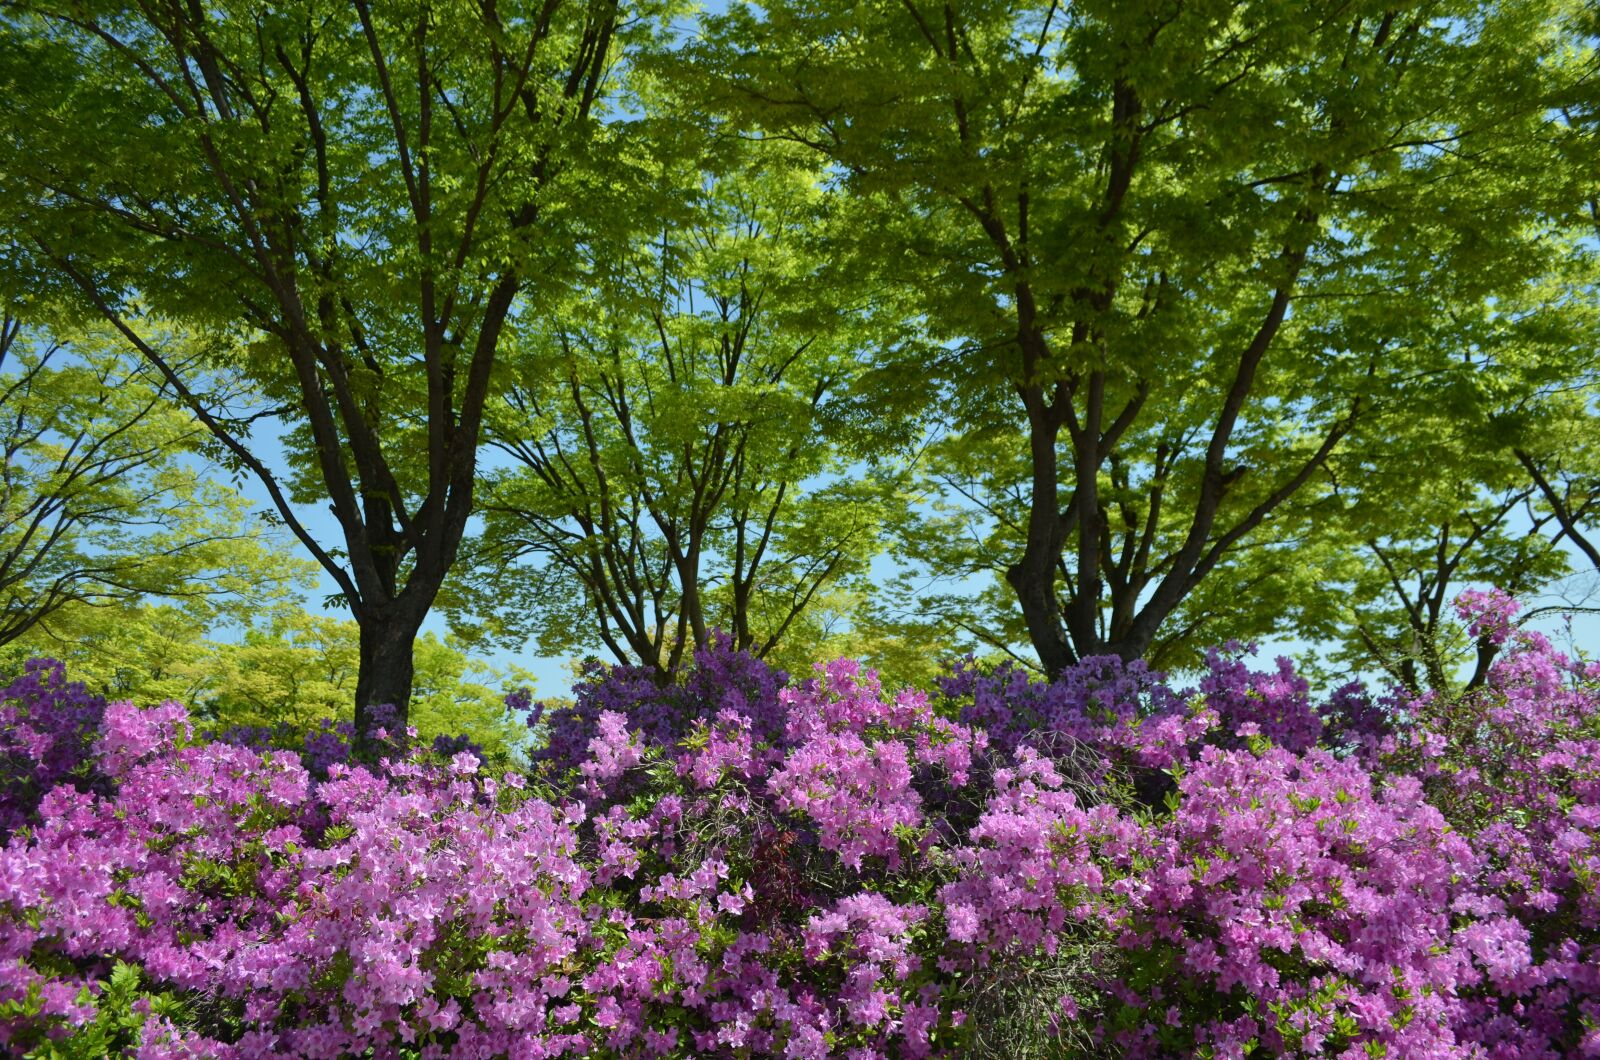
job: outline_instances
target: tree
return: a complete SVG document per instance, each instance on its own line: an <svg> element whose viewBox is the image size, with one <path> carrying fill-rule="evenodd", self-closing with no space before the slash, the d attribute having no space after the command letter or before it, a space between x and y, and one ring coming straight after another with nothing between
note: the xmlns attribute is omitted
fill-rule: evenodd
<svg viewBox="0 0 1600 1060"><path fill-rule="evenodd" d="M360 630L360 667L354 695L360 727L371 704L392 703L404 714L414 680L412 642L456 559L472 507L484 412L503 333L514 315L537 315L571 278L570 248L600 238L595 228L629 182L624 126L599 122L618 54L656 33L655 9L602 0L467 4L231 0L173 6L113 2L9 5L4 16L0 117L9 162L1 178L9 280L43 305L103 316L156 367L239 469L261 480L280 518L336 584ZM211 369L242 362L270 403L229 416L207 411ZM209 336L212 356L195 366L172 361L154 338L171 320ZM293 471L278 473L250 426L262 420L282 424ZM339 544L318 540L294 503L326 502L339 527Z"/></svg>
<svg viewBox="0 0 1600 1060"><path fill-rule="evenodd" d="M893 424L857 401L866 344L875 338L865 297L834 281L811 246L826 225L830 203L812 171L773 154L756 160L736 150L731 159L663 157L664 180L677 194L681 214L629 258L609 263L610 280L549 319L526 327L502 399L490 413L491 442L510 465L487 484L480 555L487 597L498 601L503 629L534 633L548 654L604 646L616 660L669 670L721 628L736 648L766 657L794 631L813 602L866 573L894 487L894 475L868 466Z"/></svg>
<svg viewBox="0 0 1600 1060"><path fill-rule="evenodd" d="M1519 432L1511 451L1564 535L1596 571L1600 571L1600 545L1585 525L1600 516L1600 451L1595 430L1597 411L1595 391L1600 384L1600 330L1592 321L1594 297L1600 285L1592 275L1582 293L1587 297L1576 300L1577 312L1589 320L1586 343L1581 344L1580 367L1566 372L1545 370L1538 379L1539 385L1511 415ZM1580 110L1564 106L1562 115L1585 143L1600 141L1600 93L1590 89L1590 105ZM1592 178L1586 190L1586 217L1591 238L1600 239L1600 180ZM1600 37L1600 13L1591 13L1595 27L1592 36ZM1568 298L1561 303L1571 312L1575 300Z"/></svg>
<svg viewBox="0 0 1600 1060"><path fill-rule="evenodd" d="M1031 472L1027 454L1004 425L989 431L957 428L928 448L921 461L929 495L920 515L892 524L901 569L889 580L881 607L906 634L923 642L951 645L956 651L1005 659L1029 669L1042 668L1030 646L1027 626L1005 575L1026 532ZM1231 549L1226 558L1189 592L1161 626L1142 656L1151 666L1164 671L1183 671L1202 663L1206 649L1229 640L1251 641L1268 637L1314 610L1313 601L1326 602L1317 587L1344 542L1328 533L1326 488L1319 486L1279 509L1262 529ZM1118 466L1102 485L1102 495L1128 497L1125 466ZM1173 526L1157 526L1158 534L1173 535ZM1182 496L1173 506L1182 518Z"/></svg>
<svg viewBox="0 0 1600 1060"><path fill-rule="evenodd" d="M1033 649L1051 674L1090 654L1146 655L1204 582L1262 541L1282 555L1295 539L1272 526L1327 496L1322 471L1358 422L1382 403L1408 401L1405 382L1436 368L1451 306L1472 305L1541 274L1559 249L1545 237L1570 220L1580 165L1551 108L1594 64L1561 3L1183 5L1169 2L794 3L732 6L686 56L697 95L766 137L809 145L863 203L851 247L921 296L923 322L951 348L944 361L954 428L971 443L1020 453L979 477L986 517L1009 530L1005 575Z"/></svg>
<svg viewBox="0 0 1600 1060"><path fill-rule="evenodd" d="M1406 514L1417 521L1384 537L1370 537L1341 587L1348 591L1341 657L1363 670L1374 666L1401 687L1417 694L1430 689L1449 696L1481 685L1500 647L1488 636L1472 642L1455 618L1452 605L1460 591L1475 585L1494 585L1517 597L1532 594L1568 569L1565 556L1545 529L1552 516L1536 510L1532 487L1517 485L1490 492L1483 483L1470 480L1452 483L1439 479L1426 482L1416 504ZM1472 668L1464 683L1457 675L1457 662L1464 651L1474 655Z"/></svg>
<svg viewBox="0 0 1600 1060"><path fill-rule="evenodd" d="M17 640L71 608L117 608L153 597L184 602L189 611L212 618L258 607L285 589L293 570L265 560L278 552L265 527L246 523L247 501L208 477L195 426L151 368L130 357L113 336L93 332L65 341L25 329L17 318L0 315L0 545L0 646Z"/></svg>
<svg viewBox="0 0 1600 1060"><path fill-rule="evenodd" d="M1592 485L1600 476L1593 439L1600 379L1600 314L1595 306L1595 261L1574 253L1565 269L1536 286L1451 317L1453 365L1412 386L1413 402L1383 411L1363 422L1329 470L1335 502L1320 530L1343 560L1323 566L1323 588L1300 599L1325 598L1319 617L1290 613L1301 635L1334 644L1334 658L1362 672L1378 670L1412 693L1432 689L1448 696L1483 683L1500 647L1490 635L1473 639L1454 614L1452 603L1461 590L1498 588L1530 604L1589 559L1583 529L1600 511ZM1543 612L1536 604L1524 616Z"/></svg>

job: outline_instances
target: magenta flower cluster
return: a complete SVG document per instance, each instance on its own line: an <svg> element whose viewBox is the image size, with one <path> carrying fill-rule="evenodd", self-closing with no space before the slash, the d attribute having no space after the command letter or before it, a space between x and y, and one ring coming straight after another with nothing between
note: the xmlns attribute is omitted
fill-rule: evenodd
<svg viewBox="0 0 1600 1060"><path fill-rule="evenodd" d="M1013 669L958 668L935 695L882 689L870 669L839 659L797 683L719 645L671 683L635 671L592 671L572 704L538 718L547 740L527 770L488 763L464 741L392 748L376 765L351 758L347 732L199 734L180 705L103 704L42 663L2 691L5 836L0 852L0 1052L86 1055L495 1057L666 1056L908 1058L981 1055L1532 1057L1600 1055L1600 671L1509 625L1509 601L1486 593L1461 605L1505 650L1485 689L1458 700L1374 700L1350 686L1319 702L1286 662L1259 673L1237 645L1213 653L1195 687L1179 688L1140 664L1093 658L1049 686Z"/></svg>

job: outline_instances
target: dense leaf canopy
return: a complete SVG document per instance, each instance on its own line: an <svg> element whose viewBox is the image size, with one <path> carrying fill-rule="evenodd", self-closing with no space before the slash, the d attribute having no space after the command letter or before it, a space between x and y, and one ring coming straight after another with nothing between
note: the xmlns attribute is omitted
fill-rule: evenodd
<svg viewBox="0 0 1600 1060"><path fill-rule="evenodd" d="M93 325L143 363L162 419L229 474L252 478L358 625L357 709L411 698L418 631L439 610L468 642L672 668L716 634L778 662L849 649L914 680L934 672L934 640L1053 671L1102 652L1189 668L1207 643L1281 635L1325 646L1330 665L1436 688L1481 679L1497 648L1455 622L1447 601L1468 585L1583 598L1600 498L1595 422L1600 143L1594 12L1568 0L1413 3L962 2L785 0L696 11L669 3L557 0L541 5L233 1L180 7L102 2L4 6L0 60L0 294L50 342ZM62 402L62 431L98 430L122 405Z"/></svg>

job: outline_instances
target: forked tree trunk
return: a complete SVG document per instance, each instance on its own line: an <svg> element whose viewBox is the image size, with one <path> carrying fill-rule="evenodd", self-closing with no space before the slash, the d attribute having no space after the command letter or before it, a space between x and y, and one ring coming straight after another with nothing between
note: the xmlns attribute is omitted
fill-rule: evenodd
<svg viewBox="0 0 1600 1060"><path fill-rule="evenodd" d="M1064 543L1063 527L1059 510L1059 486L1056 446L1061 426L1046 408L1044 395L1038 387L1021 387L1021 395L1029 416L1029 434L1032 475L1026 543L1022 556L1006 570L1006 579L1017 596L1030 639L1048 676L1054 680L1078 660L1070 643L1056 593L1056 574Z"/></svg>
<svg viewBox="0 0 1600 1060"><path fill-rule="evenodd" d="M358 745L365 745L376 721L382 721L392 732L403 732L409 721L409 705L414 679L414 646L421 622L420 618L386 616L382 619L369 619L359 624L359 666L356 691L356 726ZM393 707L393 720L389 721L373 708Z"/></svg>

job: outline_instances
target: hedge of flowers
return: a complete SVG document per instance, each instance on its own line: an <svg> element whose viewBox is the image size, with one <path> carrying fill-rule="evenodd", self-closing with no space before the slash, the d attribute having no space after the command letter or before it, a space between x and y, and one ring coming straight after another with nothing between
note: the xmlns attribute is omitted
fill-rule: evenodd
<svg viewBox="0 0 1600 1060"><path fill-rule="evenodd" d="M1140 664L1093 658L1048 686L1017 670L958 667L935 694L882 690L871 671L841 659L798 681L718 647L673 681L619 668L592 670L569 706L550 711L515 697L547 738L529 766L490 763L464 742L409 747L402 733L374 732L379 760L352 756L348 730L198 733L182 706L104 703L40 660L0 695L0 1052L53 1056L728 1057L1137 1056L1554 1057L1600 1053L1600 671L1509 625L1510 600L1482 594L1461 601L1471 621L1506 648L1486 688L1456 701L1371 698L1349 686L1318 702L1286 662L1262 673L1236 645L1214 652L1195 687L1182 689Z"/></svg>

